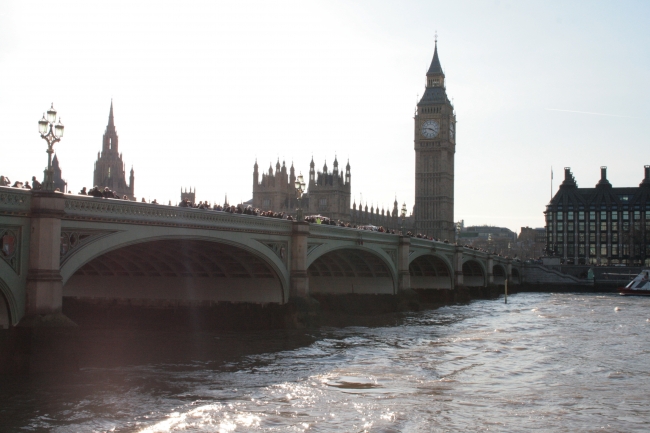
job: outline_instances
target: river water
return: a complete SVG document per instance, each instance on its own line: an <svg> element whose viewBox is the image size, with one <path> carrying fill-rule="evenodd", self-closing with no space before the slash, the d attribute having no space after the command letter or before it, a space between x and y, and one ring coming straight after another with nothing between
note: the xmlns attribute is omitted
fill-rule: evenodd
<svg viewBox="0 0 650 433"><path fill-rule="evenodd" d="M101 357L109 365L86 366L78 373L66 376L29 378L4 378L0 383L0 431L104 432L417 432L484 431L518 432L529 430L562 432L591 431L626 432L650 430L650 299L615 295L522 293L509 297L507 306L502 299L482 301L411 314L395 326L374 327L326 328L317 331L180 335L169 336L162 353L151 353L151 335L128 337L146 355L114 359L113 352L121 347L117 341L108 342Z"/></svg>

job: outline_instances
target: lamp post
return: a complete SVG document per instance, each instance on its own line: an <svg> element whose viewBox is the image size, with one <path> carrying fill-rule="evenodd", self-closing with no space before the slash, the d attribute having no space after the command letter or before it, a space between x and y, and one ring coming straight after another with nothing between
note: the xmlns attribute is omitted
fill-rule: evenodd
<svg viewBox="0 0 650 433"><path fill-rule="evenodd" d="M305 190L306 183L304 182L303 175L299 174L300 175L296 178L294 186L295 186L298 204L297 215L296 219L300 222L304 221L303 210L301 206L301 199L303 194Z"/></svg>
<svg viewBox="0 0 650 433"><path fill-rule="evenodd" d="M401 216L400 214L401 220L400 231L400 235L404 235L403 232L403 228L407 212L406 204L404 202L401 209Z"/></svg>
<svg viewBox="0 0 650 433"><path fill-rule="evenodd" d="M53 102L51 108L44 114L42 119L38 122L40 135L48 144L48 148L46 152L48 153L48 164L47 168L44 172L44 180L42 188L47 191L54 191L53 179L52 156L54 152L53 147L55 143L61 140L64 132L64 126L61 122L60 116L58 123L55 124L57 112L53 107Z"/></svg>

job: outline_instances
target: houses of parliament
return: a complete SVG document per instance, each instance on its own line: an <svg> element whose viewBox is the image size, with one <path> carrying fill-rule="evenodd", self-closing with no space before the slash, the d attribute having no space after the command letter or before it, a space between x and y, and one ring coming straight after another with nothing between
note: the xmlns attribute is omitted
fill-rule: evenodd
<svg viewBox="0 0 650 433"><path fill-rule="evenodd" d="M313 159L310 163L307 193L303 196L301 204L305 212L325 216L333 219L359 224L370 224L393 228L401 227L438 239L454 239L454 164L456 137L456 119L454 109L446 93L445 76L439 59L436 42L433 58L426 74L425 90L417 105L414 121L415 178L415 202L412 215L407 218L405 206L399 211L396 198L391 209L383 209L351 204L351 168L348 160L344 170L340 169L336 156L330 172L326 162L321 171L316 171ZM278 160L274 171L272 165L260 175L258 163L254 164L252 205L261 209L293 213L298 206L295 184L296 177L293 163L288 170L285 163Z"/></svg>

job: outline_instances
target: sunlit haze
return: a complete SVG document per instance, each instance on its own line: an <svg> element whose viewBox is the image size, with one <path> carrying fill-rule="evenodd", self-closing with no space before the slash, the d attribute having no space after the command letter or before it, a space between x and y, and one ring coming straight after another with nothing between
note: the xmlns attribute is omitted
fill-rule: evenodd
<svg viewBox="0 0 650 433"><path fill-rule="evenodd" d="M92 186L94 164L101 146L112 98L120 149L128 169L135 169L135 197L175 204L183 187L196 188L198 200L238 203L252 198L252 170L256 159L262 172L279 159L306 175L312 155L318 169L335 158L352 166L352 200L390 209L395 198L412 209L414 201L414 110L418 95L422 95L437 33L440 60L446 75L447 94L453 101L458 119L455 178L455 220L465 220L465 225L498 225L518 231L521 226L543 227L543 211L551 195L551 166L555 174L553 194L563 177L563 167L571 167L580 187L593 187L600 177L599 166L608 166L608 178L614 187L637 186L643 178L643 164L650 164L647 141L650 134L650 39L648 2L553 1L227 1L115 1L105 2L71 1L0 1L0 173L14 180L41 179L47 162L46 143L39 137L37 122L53 101L65 126L65 137L54 146L70 191Z"/></svg>

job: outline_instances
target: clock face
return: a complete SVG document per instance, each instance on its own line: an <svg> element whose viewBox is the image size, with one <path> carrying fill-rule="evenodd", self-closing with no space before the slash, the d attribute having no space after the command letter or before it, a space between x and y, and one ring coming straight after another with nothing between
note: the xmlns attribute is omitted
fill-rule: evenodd
<svg viewBox="0 0 650 433"><path fill-rule="evenodd" d="M422 135L426 138L433 138L437 136L439 132L440 127L438 122L434 120L426 120L422 125L421 131Z"/></svg>

